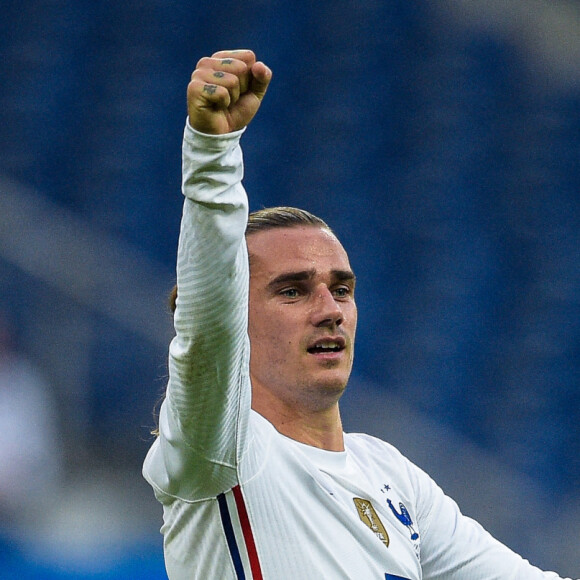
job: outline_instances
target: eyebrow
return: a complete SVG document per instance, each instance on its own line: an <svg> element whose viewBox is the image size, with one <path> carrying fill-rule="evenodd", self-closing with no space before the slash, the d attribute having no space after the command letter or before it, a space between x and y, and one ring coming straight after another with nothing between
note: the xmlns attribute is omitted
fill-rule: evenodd
<svg viewBox="0 0 580 580"><path fill-rule="evenodd" d="M270 288L276 287L282 284L292 282L299 282L309 280L315 276L316 272L315 270L305 270L303 271L297 271L285 272L277 276L268 283L267 287ZM349 282L354 284L356 277L351 270L331 270L331 277L340 282Z"/></svg>

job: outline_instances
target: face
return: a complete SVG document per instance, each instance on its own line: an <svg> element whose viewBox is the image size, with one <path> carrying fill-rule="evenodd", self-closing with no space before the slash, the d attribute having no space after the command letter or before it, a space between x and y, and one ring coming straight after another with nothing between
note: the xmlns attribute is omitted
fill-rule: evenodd
<svg viewBox="0 0 580 580"><path fill-rule="evenodd" d="M252 234L247 238L250 257L249 333L251 345L250 371L255 395L264 391L287 405L323 408L337 401L345 388L352 368L357 314L354 298L354 278L346 252L336 237L328 230L314 226L278 228Z"/></svg>

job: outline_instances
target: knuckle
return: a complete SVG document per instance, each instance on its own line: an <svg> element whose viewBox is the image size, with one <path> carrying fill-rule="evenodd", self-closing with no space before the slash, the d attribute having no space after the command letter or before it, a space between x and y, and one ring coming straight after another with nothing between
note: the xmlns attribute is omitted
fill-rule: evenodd
<svg viewBox="0 0 580 580"><path fill-rule="evenodd" d="M202 69L196 68L193 72L191 76L191 81L198 81L202 73Z"/></svg>
<svg viewBox="0 0 580 580"><path fill-rule="evenodd" d="M208 68L212 59L209 57L203 57L197 62L196 69Z"/></svg>

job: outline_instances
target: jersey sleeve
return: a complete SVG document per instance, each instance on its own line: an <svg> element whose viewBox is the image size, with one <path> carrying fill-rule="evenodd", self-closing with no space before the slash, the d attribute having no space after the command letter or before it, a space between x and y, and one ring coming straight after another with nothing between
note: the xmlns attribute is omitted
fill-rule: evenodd
<svg viewBox="0 0 580 580"><path fill-rule="evenodd" d="M203 135L186 125L183 143L183 175L182 190L185 197L179 239L177 263L177 304L174 316L175 336L169 348L169 376L165 399L160 409L159 434L145 460L143 471L161 501L177 497L191 501L215 495L236 484L238 462L245 449L250 409L249 365L249 341L247 335L248 288L249 278L247 252L244 236L248 212L247 197L241 183L243 175L242 153L239 144L242 131L220 136Z"/></svg>
<svg viewBox="0 0 580 580"><path fill-rule="evenodd" d="M490 535L482 526L472 519L462 514L457 504L442 491L428 475L411 463L411 478L417 494L417 516L422 535L420 553L421 566L423 573L423 580L522 580L555 580L561 577L553 572L545 572L534 566Z"/></svg>

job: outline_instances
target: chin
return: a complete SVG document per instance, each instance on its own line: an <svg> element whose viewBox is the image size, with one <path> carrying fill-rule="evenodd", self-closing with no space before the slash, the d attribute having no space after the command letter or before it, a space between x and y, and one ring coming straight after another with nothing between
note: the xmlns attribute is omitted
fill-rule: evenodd
<svg viewBox="0 0 580 580"><path fill-rule="evenodd" d="M348 381L348 377L341 376L334 378L327 377L314 383L318 392L322 392L330 396L334 396L338 398L343 394L346 389Z"/></svg>

